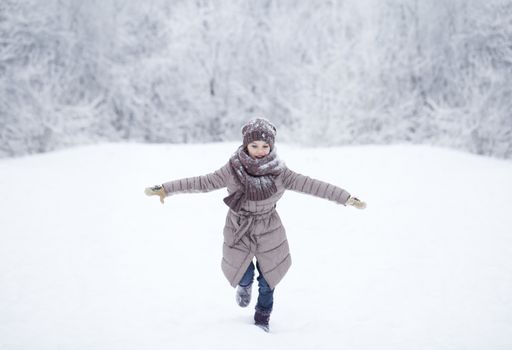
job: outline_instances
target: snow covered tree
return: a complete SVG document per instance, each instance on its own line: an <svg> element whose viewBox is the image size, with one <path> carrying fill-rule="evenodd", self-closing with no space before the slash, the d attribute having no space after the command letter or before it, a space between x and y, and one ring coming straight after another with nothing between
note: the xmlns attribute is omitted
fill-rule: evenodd
<svg viewBox="0 0 512 350"><path fill-rule="evenodd" d="M208 0L180 1L152 0L148 2L113 0L83 2L78 0L5 0L0 3L0 157L46 151L71 145L100 141L134 140L144 142L206 142L239 139L239 126L250 117L265 115L279 127L281 140L316 145L407 142L436 144L504 157L512 157L511 84L512 0L494 0L487 2L455 0L318 0L313 2L279 1Z"/></svg>

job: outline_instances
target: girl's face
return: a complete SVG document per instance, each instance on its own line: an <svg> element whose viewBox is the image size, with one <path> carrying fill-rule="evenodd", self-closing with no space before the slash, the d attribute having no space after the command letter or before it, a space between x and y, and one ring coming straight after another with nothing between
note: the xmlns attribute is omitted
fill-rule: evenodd
<svg viewBox="0 0 512 350"><path fill-rule="evenodd" d="M248 144L247 148L249 156L253 158L254 159L260 159L266 156L270 153L270 145L264 141L261 141L257 140L259 141L254 141Z"/></svg>

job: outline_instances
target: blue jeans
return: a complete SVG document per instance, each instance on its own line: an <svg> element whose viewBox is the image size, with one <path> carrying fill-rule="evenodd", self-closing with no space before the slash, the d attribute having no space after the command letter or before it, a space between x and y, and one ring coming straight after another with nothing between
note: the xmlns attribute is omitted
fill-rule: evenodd
<svg viewBox="0 0 512 350"><path fill-rule="evenodd" d="M256 267L258 271L259 275L257 278L258 282L259 290L258 288L259 293L257 303L255 308L259 311L266 313L271 313L273 306L273 297L274 289L271 289L267 282L263 277L258 262L256 262ZM253 283L255 272L254 273L255 267L252 261L247 270L242 278L239 283L240 286L244 287L248 286Z"/></svg>

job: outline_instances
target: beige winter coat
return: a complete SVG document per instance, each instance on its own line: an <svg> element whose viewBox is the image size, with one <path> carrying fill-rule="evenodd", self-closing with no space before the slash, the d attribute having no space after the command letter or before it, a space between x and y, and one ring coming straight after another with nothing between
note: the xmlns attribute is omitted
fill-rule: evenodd
<svg viewBox="0 0 512 350"><path fill-rule="evenodd" d="M236 287L252 260L256 257L264 278L271 288L275 288L287 272L291 264L291 259L285 229L276 210L276 203L282 196L285 190L290 190L305 193L330 200L345 205L350 195L347 191L335 186L294 172L287 168L274 180L278 191L268 199L260 201L246 201L242 206L241 211L237 213L230 209L227 214L224 230L223 257L221 266L224 274L232 286ZM206 175L171 181L163 184L165 190L168 195L180 193L201 192L207 192L226 187L229 193L236 191L239 186L228 162L225 166L214 172Z"/></svg>

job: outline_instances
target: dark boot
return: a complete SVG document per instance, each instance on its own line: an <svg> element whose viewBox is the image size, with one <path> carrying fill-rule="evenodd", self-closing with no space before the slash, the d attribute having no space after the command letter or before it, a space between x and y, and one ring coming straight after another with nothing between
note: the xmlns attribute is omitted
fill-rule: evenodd
<svg viewBox="0 0 512 350"><path fill-rule="evenodd" d="M269 332L269 324L270 312L266 311L264 311L256 310L254 317L255 325L256 325L264 330L264 331Z"/></svg>
<svg viewBox="0 0 512 350"><path fill-rule="evenodd" d="M252 282L251 284L245 287L243 287L239 285L237 286L236 295L236 299L237 303L240 307L244 307L248 306L251 300L252 288Z"/></svg>

